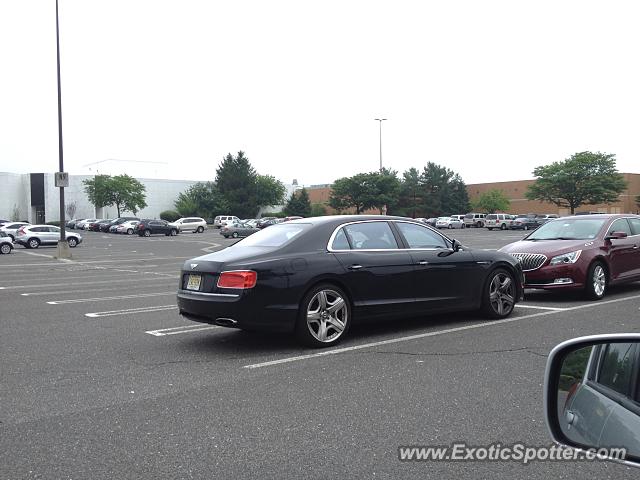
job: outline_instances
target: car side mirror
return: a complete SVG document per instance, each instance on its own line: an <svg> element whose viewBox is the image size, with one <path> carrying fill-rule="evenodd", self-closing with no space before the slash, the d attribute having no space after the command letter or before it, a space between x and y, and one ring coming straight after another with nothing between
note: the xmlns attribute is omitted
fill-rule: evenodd
<svg viewBox="0 0 640 480"><path fill-rule="evenodd" d="M561 343L552 350L547 361L544 386L544 408L547 426L554 441L562 446L574 449L574 458L589 459L608 459L640 468L640 402L638 388L640 380L640 334L612 334L577 338Z"/></svg>
<svg viewBox="0 0 640 480"><path fill-rule="evenodd" d="M607 240L622 239L627 238L627 233L622 231L616 231L609 233L605 238L605 240Z"/></svg>
<svg viewBox="0 0 640 480"><path fill-rule="evenodd" d="M452 248L454 252L457 252L461 250L462 248L462 244L458 241L456 239L452 239Z"/></svg>

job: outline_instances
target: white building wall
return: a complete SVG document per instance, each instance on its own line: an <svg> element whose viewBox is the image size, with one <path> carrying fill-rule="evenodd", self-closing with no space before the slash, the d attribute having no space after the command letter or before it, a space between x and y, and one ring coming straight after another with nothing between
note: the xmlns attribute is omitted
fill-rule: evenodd
<svg viewBox="0 0 640 480"><path fill-rule="evenodd" d="M27 220L30 212L30 198L29 179L28 175L4 172L0 172L0 206L0 219L14 220L14 210L17 210L17 221Z"/></svg>

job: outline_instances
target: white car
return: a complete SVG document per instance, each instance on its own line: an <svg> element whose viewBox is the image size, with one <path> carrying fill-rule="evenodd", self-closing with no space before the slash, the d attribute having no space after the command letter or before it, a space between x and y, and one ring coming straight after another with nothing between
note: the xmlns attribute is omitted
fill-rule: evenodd
<svg viewBox="0 0 640 480"><path fill-rule="evenodd" d="M136 232L136 228L139 222L138 220L131 220L118 225L116 227L115 232L121 234L125 234L132 235Z"/></svg>
<svg viewBox="0 0 640 480"><path fill-rule="evenodd" d="M440 229L443 228L453 229L455 228L460 229L464 228L464 223L460 219L452 217L439 217L436 222L435 226Z"/></svg>
<svg viewBox="0 0 640 480"><path fill-rule="evenodd" d="M24 222L11 222L9 223L5 223L4 226L0 227L0 232L6 233L11 239L13 242L15 239L16 233L19 228L31 224Z"/></svg>
<svg viewBox="0 0 640 480"><path fill-rule="evenodd" d="M490 230L493 230L494 228L504 230L509 229L513 223L512 216L507 214L488 214L485 218L485 222L484 226Z"/></svg>
<svg viewBox="0 0 640 480"><path fill-rule="evenodd" d="M207 228L207 223L203 218L197 217L187 217L178 219L174 222L170 223L170 225L176 227L179 232L191 231L195 233L200 233L204 232Z"/></svg>
<svg viewBox="0 0 640 480"><path fill-rule="evenodd" d="M90 219L85 219L80 221L76 223L75 228L77 229L86 230L89 223L97 221L99 219L93 218L88 218Z"/></svg>
<svg viewBox="0 0 640 480"><path fill-rule="evenodd" d="M219 228L224 227L222 226L232 225L235 223L240 223L240 219L236 216L231 216L225 215L227 216L216 216L214 220L214 227Z"/></svg>

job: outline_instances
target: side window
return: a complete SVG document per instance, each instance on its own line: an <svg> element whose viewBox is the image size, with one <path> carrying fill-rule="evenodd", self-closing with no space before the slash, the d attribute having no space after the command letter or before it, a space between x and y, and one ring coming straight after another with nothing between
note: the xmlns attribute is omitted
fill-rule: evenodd
<svg viewBox="0 0 640 480"><path fill-rule="evenodd" d="M448 248L448 245L444 238L439 235L428 228L420 226L415 224L402 222L397 222L396 224L407 242L410 248Z"/></svg>
<svg viewBox="0 0 640 480"><path fill-rule="evenodd" d="M601 361L597 382L619 393L629 396L637 350L637 344L633 343L618 343L607 345Z"/></svg>
<svg viewBox="0 0 640 480"><path fill-rule="evenodd" d="M336 235L331 246L332 250L350 250L350 246L343 228L341 228Z"/></svg>
<svg viewBox="0 0 640 480"><path fill-rule="evenodd" d="M345 232L348 236L353 249L397 249L398 246L388 222L377 222L360 223L349 225L344 227Z"/></svg>
<svg viewBox="0 0 640 480"><path fill-rule="evenodd" d="M629 224L626 219L622 218L615 221L614 221L609 229L609 233L618 232L625 232L629 236L633 235L630 228Z"/></svg>
<svg viewBox="0 0 640 480"><path fill-rule="evenodd" d="M638 218L629 218L628 220L631 225L633 235L640 235L640 219Z"/></svg>

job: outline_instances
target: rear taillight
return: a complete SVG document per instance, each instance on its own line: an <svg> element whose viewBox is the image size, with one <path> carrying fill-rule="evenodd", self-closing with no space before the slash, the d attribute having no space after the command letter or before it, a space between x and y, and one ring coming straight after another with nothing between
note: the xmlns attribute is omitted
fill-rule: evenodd
<svg viewBox="0 0 640 480"><path fill-rule="evenodd" d="M222 272L219 277L217 284L218 289L219 288L248 289L252 288L256 285L257 279L257 274L255 271L245 270L241 271L232 271Z"/></svg>
<svg viewBox="0 0 640 480"><path fill-rule="evenodd" d="M17 231L17 235L23 235L25 234L24 227L20 227Z"/></svg>

